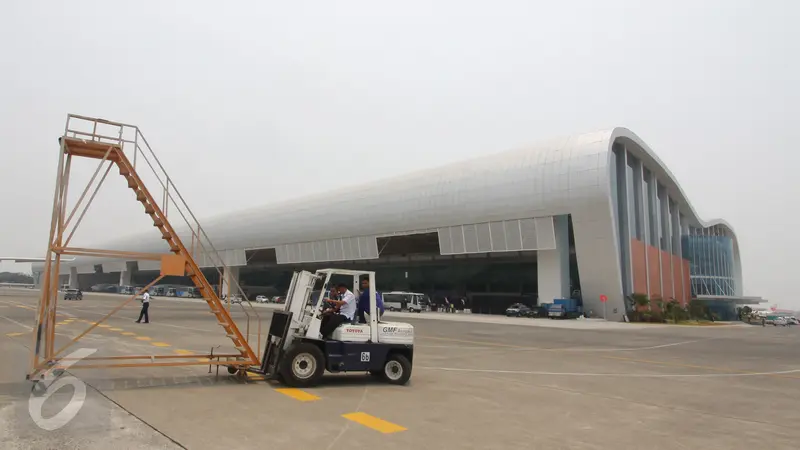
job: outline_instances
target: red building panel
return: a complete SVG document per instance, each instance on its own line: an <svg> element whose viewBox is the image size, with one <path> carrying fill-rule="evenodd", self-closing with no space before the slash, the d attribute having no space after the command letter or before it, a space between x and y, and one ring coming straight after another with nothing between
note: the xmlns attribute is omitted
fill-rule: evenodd
<svg viewBox="0 0 800 450"><path fill-rule="evenodd" d="M672 255L672 262L673 278L675 295L674 296L675 299L683 304L685 301L686 295L684 290L689 287L684 285L684 280L682 274L683 273L682 266L682 259L676 255Z"/></svg>
<svg viewBox="0 0 800 450"><path fill-rule="evenodd" d="M662 298L665 302L674 297L674 287L673 283L671 254L665 251L660 251L662 276Z"/></svg>
<svg viewBox="0 0 800 450"><path fill-rule="evenodd" d="M631 263L633 275L633 293L638 293L647 294L647 284L648 276L646 260L647 256L647 245L636 239L631 239Z"/></svg>
<svg viewBox="0 0 800 450"><path fill-rule="evenodd" d="M659 249L648 245L647 249L648 265L649 263L648 273L650 286L650 290L649 294L651 298L662 296L661 285L661 273L659 261L660 261L660 253Z"/></svg>
<svg viewBox="0 0 800 450"><path fill-rule="evenodd" d="M691 287L690 268L689 261L685 259L682 262L683 269L682 274L684 281L684 285L686 286L685 299L686 304L692 299L691 292Z"/></svg>

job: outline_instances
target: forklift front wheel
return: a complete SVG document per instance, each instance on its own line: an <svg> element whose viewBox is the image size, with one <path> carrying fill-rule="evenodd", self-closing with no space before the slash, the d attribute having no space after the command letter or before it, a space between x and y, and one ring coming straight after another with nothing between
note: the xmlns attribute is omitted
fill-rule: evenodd
<svg viewBox="0 0 800 450"><path fill-rule="evenodd" d="M290 347L284 356L282 367L280 372L286 384L295 387L309 387L317 385L324 373L325 367L324 355L318 346L308 343L300 343Z"/></svg>
<svg viewBox="0 0 800 450"><path fill-rule="evenodd" d="M227 370L230 375L233 375L237 373L239 369L235 366L227 366Z"/></svg>
<svg viewBox="0 0 800 450"><path fill-rule="evenodd" d="M383 376L386 381L391 384L402 385L406 384L410 378L412 367L410 362L404 355L397 353L389 355L384 365Z"/></svg>

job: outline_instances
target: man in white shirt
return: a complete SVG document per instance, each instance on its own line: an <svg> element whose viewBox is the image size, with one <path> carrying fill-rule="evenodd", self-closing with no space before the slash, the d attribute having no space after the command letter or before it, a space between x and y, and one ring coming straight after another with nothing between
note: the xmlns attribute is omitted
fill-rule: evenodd
<svg viewBox="0 0 800 450"><path fill-rule="evenodd" d="M326 299L326 302L332 303L338 312L333 312L322 317L320 332L323 338L329 338L338 326L346 322L352 322L355 316L357 303L355 295L349 290L345 284L338 284L337 289L341 300L336 300Z"/></svg>
<svg viewBox="0 0 800 450"><path fill-rule="evenodd" d="M142 318L144 317L144 323L149 323L149 315L148 313L150 301L150 295L148 291L145 291L142 295L142 308L138 319L135 323L141 323Z"/></svg>

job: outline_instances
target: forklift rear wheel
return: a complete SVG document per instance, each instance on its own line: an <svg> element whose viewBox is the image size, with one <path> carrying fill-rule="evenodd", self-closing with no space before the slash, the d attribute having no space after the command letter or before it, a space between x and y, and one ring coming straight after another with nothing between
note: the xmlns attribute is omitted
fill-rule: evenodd
<svg viewBox="0 0 800 450"><path fill-rule="evenodd" d="M325 367L324 360L324 356L321 350L315 345L307 343L299 343L289 348L283 358L283 364L280 372L286 384L295 387L308 387L316 385L319 381L324 373Z"/></svg>
<svg viewBox="0 0 800 450"><path fill-rule="evenodd" d="M390 384L402 385L407 383L410 378L412 367L410 362L406 357L401 354L392 354L387 359L384 365L383 378Z"/></svg>
<svg viewBox="0 0 800 450"><path fill-rule="evenodd" d="M227 366L227 370L230 375L233 375L237 373L238 372L238 368L234 366Z"/></svg>

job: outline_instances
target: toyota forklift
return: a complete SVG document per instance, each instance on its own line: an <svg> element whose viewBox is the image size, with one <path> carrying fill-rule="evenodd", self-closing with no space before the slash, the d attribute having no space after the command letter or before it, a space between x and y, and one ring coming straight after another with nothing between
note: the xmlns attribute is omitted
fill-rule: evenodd
<svg viewBox="0 0 800 450"><path fill-rule="evenodd" d="M375 272L338 269L323 269L315 272L301 271L294 274L288 291L284 310L274 310L260 369L250 370L293 387L311 387L318 384L326 371L330 373L353 372L366 372L391 384L405 385L411 376L414 344L414 329L410 324L383 321L377 316ZM323 301L313 302L312 293L321 281L320 292L327 293L333 276L350 276L353 281L353 292L356 293L361 277L368 277L370 285L369 296L369 312L364 315L368 323L343 323L332 334L329 340L320 335L322 313L327 303Z"/></svg>

